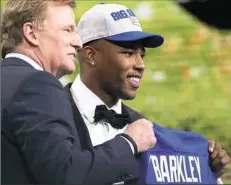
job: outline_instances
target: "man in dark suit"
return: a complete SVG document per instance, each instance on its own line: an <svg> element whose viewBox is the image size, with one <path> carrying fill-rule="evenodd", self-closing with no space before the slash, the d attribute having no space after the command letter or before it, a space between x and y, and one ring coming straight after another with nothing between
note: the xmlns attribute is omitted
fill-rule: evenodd
<svg viewBox="0 0 231 185"><path fill-rule="evenodd" d="M110 184L114 182L138 177L138 167L135 156L139 153L145 151L154 146L156 141L151 123L144 119L138 120L130 125L126 130L124 135L120 135L101 145L93 148L83 148L80 142L79 137L78 122L74 122L68 95L60 83L57 78L67 73L72 73L75 69L75 62L76 52L82 45L76 33L75 17L72 8L75 8L75 1L67 0L55 0L51 1L37 0L25 0L21 1L9 0L5 8L2 19L1 28L2 32L1 37L2 55L5 59L1 63L2 76L1 81L1 145L2 149L1 158L1 179L3 184Z"/></svg>
<svg viewBox="0 0 231 185"><path fill-rule="evenodd" d="M143 58L145 55L145 47L154 48L160 46L163 42L163 38L159 35L143 32L138 20L130 9L121 5L109 4L99 4L88 10L80 19L78 26L78 32L83 43L83 48L79 55L80 69L80 73L76 78L73 83L66 86L72 105L75 122L78 122L77 129L79 133L80 137L81 146L85 149L91 148L99 145L113 138L117 135L124 132L129 122L116 121L117 117L123 116L131 118L131 122L144 117L142 115L123 104L122 99L130 100L135 98L137 89L138 89L145 69ZM224 166L230 160L223 150L220 154L224 161ZM218 156L216 150L216 156Z"/></svg>

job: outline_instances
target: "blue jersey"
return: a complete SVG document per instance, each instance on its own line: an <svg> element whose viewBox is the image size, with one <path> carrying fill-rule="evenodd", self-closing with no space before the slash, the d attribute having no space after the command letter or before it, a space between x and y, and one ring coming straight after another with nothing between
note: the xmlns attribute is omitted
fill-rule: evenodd
<svg viewBox="0 0 231 185"><path fill-rule="evenodd" d="M151 149L143 153L138 159L140 167L140 184L182 184L217 184L217 180L214 173L211 170L209 166L208 140L199 134L196 133L183 131L174 129L170 129L162 127L154 123L154 129L157 140L157 144Z"/></svg>

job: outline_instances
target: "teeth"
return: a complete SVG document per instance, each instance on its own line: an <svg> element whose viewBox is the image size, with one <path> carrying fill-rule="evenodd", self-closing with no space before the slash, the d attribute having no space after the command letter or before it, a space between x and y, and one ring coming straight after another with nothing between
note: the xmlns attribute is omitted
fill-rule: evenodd
<svg viewBox="0 0 231 185"><path fill-rule="evenodd" d="M129 77L129 79L135 82L139 82L141 80L139 78L135 77Z"/></svg>

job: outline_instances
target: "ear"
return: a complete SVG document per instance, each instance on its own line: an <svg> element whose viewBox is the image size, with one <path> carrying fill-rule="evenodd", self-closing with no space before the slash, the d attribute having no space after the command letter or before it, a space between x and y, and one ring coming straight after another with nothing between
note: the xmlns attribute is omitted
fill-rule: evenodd
<svg viewBox="0 0 231 185"><path fill-rule="evenodd" d="M84 47L83 47L82 51L82 55L87 64L91 66L92 67L94 67L96 64L96 55L97 51L92 47L90 46L86 46Z"/></svg>
<svg viewBox="0 0 231 185"><path fill-rule="evenodd" d="M30 22L26 22L23 26L22 31L23 31L24 39L31 44L37 46L38 44L38 39L35 32L37 30L34 24Z"/></svg>

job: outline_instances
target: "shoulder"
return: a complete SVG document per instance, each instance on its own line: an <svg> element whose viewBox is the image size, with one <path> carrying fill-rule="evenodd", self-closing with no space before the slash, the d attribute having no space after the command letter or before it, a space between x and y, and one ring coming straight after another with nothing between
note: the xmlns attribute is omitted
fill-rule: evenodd
<svg viewBox="0 0 231 185"><path fill-rule="evenodd" d="M37 82L42 84L47 85L50 83L52 84L56 84L57 86L62 88L63 90L63 87L61 83L58 78L57 78L53 75L52 74L45 71L40 71L36 70L38 71L34 72L29 75L28 76L26 81L29 82Z"/></svg>
<svg viewBox="0 0 231 185"><path fill-rule="evenodd" d="M147 119L144 115L137 111L124 104L122 104L122 107L123 111L127 112L134 121L139 119L146 118Z"/></svg>
<svg viewBox="0 0 231 185"><path fill-rule="evenodd" d="M11 95L7 104L9 105L10 104L14 102L21 101L25 101L30 100L31 102L42 103L48 104L52 102L53 105L57 105L59 103L65 102L66 104L67 94L59 80L56 77L49 73L44 71L32 70L34 71L29 72L21 78L20 74L10 80L11 85L9 85L9 81L8 80L8 85L5 85L6 89L5 91L6 97L8 97L7 93ZM17 77L22 79L18 80Z"/></svg>
<svg viewBox="0 0 231 185"><path fill-rule="evenodd" d="M39 92L50 97L57 97L60 93L64 93L66 92L63 87L60 81L56 77L49 73L44 71L35 71L37 72L30 73L24 80L21 84L20 89L21 92Z"/></svg>
<svg viewBox="0 0 231 185"><path fill-rule="evenodd" d="M37 114L46 114L46 116L55 117L59 117L66 118L70 119L72 114L71 107L67 93L64 89L62 85L56 77L49 73L41 71L37 71L37 72L30 75L24 81L20 86L12 99L10 108L16 112L24 111L27 112L33 111ZM19 109L23 109L19 111Z"/></svg>

